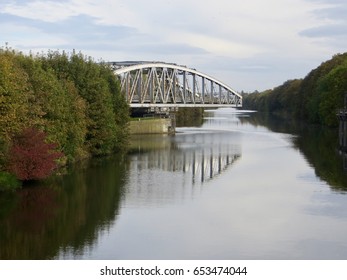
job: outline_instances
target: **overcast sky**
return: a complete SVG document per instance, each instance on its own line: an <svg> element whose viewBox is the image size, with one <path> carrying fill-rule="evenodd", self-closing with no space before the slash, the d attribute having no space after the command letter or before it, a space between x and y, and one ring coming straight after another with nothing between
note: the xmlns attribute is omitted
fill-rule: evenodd
<svg viewBox="0 0 347 280"><path fill-rule="evenodd" d="M308 72L336 54L345 52L347 43L347 0L341 0L144 0L63 0L55 1L33 0L0 0L0 46L7 44L13 48L26 53L30 51L63 50L70 51L74 49L97 60L102 59L106 61L145 60L172 62L190 67L219 79L238 91L260 91L275 87L290 79L303 78Z"/></svg>

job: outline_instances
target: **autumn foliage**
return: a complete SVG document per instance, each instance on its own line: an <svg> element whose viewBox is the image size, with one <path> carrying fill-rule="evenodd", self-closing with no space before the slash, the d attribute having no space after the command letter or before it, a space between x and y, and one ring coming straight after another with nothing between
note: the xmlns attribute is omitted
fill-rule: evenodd
<svg viewBox="0 0 347 280"><path fill-rule="evenodd" d="M116 77L108 64L100 61L96 62L92 59L74 51L70 53L54 51L29 56L6 47L0 47L0 189L13 189L18 183L15 177L24 180L36 180L48 176L55 167L55 161L60 155L54 151L62 151L62 156L59 160L59 164L64 165L77 162L92 156L101 156L124 150L127 144L128 134L129 107L121 91L120 80ZM31 127L40 128L45 134L34 129L24 130Z"/></svg>
<svg viewBox="0 0 347 280"><path fill-rule="evenodd" d="M55 168L57 167L56 160L62 156L62 153L55 151L57 144L46 143L46 134L43 132L35 128L27 128L15 137L13 139L9 154L9 171L15 175L19 179L25 181L43 179L51 175Z"/></svg>

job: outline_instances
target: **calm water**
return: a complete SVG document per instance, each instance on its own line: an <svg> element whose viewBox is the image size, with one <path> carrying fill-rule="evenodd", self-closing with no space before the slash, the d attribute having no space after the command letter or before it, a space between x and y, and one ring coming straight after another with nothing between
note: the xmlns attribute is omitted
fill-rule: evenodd
<svg viewBox="0 0 347 280"><path fill-rule="evenodd" d="M204 124L200 127L180 128L175 136L142 136L132 139L130 154L98 160L76 167L63 177L53 179L42 186L32 186L12 194L0 194L0 259L347 259L347 172L344 168L344 157L337 152L337 132L283 122L260 116L254 113L227 109L207 112Z"/></svg>

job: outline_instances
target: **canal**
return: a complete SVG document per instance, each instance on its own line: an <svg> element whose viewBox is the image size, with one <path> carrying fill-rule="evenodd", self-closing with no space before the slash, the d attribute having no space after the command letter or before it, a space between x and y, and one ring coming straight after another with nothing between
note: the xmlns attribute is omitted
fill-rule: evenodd
<svg viewBox="0 0 347 280"><path fill-rule="evenodd" d="M129 153L91 161L75 166L64 175L51 179L43 184L28 186L15 193L0 193L0 259L347 259L347 173L344 157L338 151L338 131L282 121L256 113L231 109L207 110L203 125L196 127L180 127L175 136L153 135L133 137Z"/></svg>

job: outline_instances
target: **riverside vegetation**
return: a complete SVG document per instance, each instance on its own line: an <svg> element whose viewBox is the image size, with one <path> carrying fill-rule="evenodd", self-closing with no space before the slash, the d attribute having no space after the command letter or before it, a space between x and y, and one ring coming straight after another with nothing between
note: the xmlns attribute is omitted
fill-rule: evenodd
<svg viewBox="0 0 347 280"><path fill-rule="evenodd" d="M70 53L51 51L37 55L25 55L8 48L2 49L0 51L0 190L14 189L20 185L20 181L41 179L49 176L56 167L72 163L91 156L102 156L121 150L126 146L128 135L129 107L120 92L120 83L106 63L97 63L91 58L75 52ZM336 111L343 106L344 96L347 92L347 53L334 55L332 59L323 63L317 68L313 70L303 79L290 80L273 89L244 95L243 104L244 109L253 109L324 125L337 126ZM182 110L177 115L178 123L187 118L187 111L192 118L202 120L195 115L201 115L201 111Z"/></svg>
<svg viewBox="0 0 347 280"><path fill-rule="evenodd" d="M338 120L336 116L337 110L344 107L344 97L347 93L347 53L334 55L330 60L323 63L318 67L310 72L304 79L299 79L289 80L279 86L261 93L257 92L249 94L243 94L243 107L246 109L253 109L259 111L272 113L283 116L287 118L292 118L302 120L311 123L334 127L338 125Z"/></svg>
<svg viewBox="0 0 347 280"><path fill-rule="evenodd" d="M92 59L74 51L70 54L53 51L36 55L25 55L6 47L0 50L0 190L13 189L21 185L21 181L41 179L49 176L56 167L72 163L91 156L103 156L121 150L126 146L128 135L129 108L124 98L120 93L120 83L106 63L96 62Z"/></svg>

